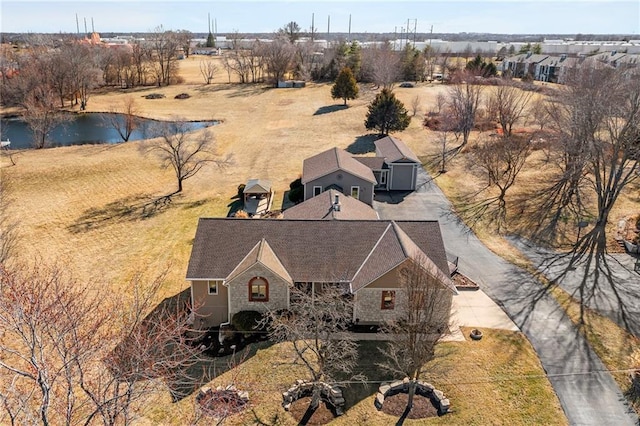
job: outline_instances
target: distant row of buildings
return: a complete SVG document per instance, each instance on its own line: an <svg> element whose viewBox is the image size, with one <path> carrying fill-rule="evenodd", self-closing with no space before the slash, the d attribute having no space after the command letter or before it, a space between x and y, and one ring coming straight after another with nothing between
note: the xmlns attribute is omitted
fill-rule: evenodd
<svg viewBox="0 0 640 426"><path fill-rule="evenodd" d="M529 53L512 56L504 59L501 67L502 73L510 73L512 77L521 78L529 75L534 79L539 81L557 83L564 83L568 74L569 70L584 66L592 68L600 68L605 67L627 69L633 68L637 69L640 62L640 54L620 53L616 51L605 52L590 56L579 55L578 57L570 57L565 54L558 55L536 54Z"/></svg>

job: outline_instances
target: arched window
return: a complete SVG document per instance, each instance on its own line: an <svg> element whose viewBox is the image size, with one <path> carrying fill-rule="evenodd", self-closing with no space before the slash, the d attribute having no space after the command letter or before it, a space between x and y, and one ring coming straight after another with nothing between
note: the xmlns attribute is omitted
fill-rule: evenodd
<svg viewBox="0 0 640 426"><path fill-rule="evenodd" d="M249 289L249 301L263 302L267 302L269 298L269 285L267 280L263 277L255 277L250 280L248 285Z"/></svg>

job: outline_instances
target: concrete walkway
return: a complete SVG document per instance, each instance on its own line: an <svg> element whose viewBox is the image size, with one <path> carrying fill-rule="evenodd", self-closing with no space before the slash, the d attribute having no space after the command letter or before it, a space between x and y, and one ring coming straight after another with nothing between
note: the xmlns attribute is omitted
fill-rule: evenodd
<svg viewBox="0 0 640 426"><path fill-rule="evenodd" d="M619 388L600 360L591 349L559 305L529 273L511 264L487 249L468 228L461 224L453 214L449 202L434 182L422 171L419 176L419 190L404 197L394 195L384 202L374 201L374 207L382 219L415 220L439 220L446 249L460 258L458 265L461 272L476 282L485 293L500 306L529 339L537 353L571 425L639 425L640 421L625 401Z"/></svg>
<svg viewBox="0 0 640 426"><path fill-rule="evenodd" d="M467 327L489 328L516 331L520 330L503 310L481 290L460 290L458 295L453 297L451 322L452 328Z"/></svg>

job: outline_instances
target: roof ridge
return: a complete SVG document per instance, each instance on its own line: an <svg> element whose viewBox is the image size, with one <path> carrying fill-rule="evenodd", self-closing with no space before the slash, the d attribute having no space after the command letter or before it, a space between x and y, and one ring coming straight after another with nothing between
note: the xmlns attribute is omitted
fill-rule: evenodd
<svg viewBox="0 0 640 426"><path fill-rule="evenodd" d="M360 272L380 243L386 234L389 230L392 224L388 224L384 231L373 246L372 248L361 264L356 272L353 276L351 280L350 286L352 285L351 284L356 278ZM351 287L351 291L353 290Z"/></svg>

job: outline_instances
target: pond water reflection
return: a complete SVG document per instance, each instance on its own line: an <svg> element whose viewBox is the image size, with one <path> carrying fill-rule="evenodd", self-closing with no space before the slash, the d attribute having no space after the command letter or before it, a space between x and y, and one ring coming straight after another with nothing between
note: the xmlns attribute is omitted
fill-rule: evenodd
<svg viewBox="0 0 640 426"><path fill-rule="evenodd" d="M109 125L109 118L113 117L120 122L124 122L124 115L120 114L100 113L73 114L69 120L58 126L48 135L49 147L59 146L104 143L119 143L123 141L116 129ZM32 147L33 133L24 121L19 118L2 118L0 127L1 141L10 140L10 149L23 149ZM148 138L154 136L154 129L163 122L137 117L138 126L133 132L129 139L130 141ZM189 132L218 124L217 121L186 122Z"/></svg>

